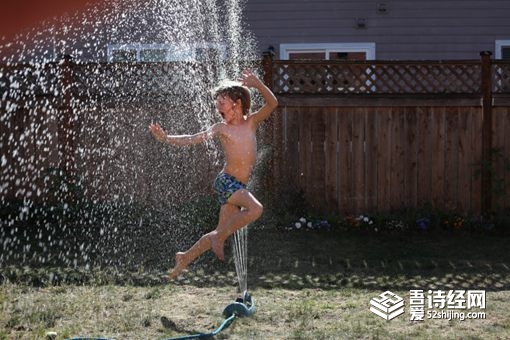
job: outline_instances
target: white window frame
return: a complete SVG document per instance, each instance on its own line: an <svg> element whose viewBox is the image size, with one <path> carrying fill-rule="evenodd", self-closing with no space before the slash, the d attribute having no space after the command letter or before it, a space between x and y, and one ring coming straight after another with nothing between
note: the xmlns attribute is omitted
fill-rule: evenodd
<svg viewBox="0 0 510 340"><path fill-rule="evenodd" d="M280 59L288 61L290 53L321 53L323 52L327 55L325 60L329 60L329 54L332 52L365 52L366 56L366 60L375 60L376 50L376 46L374 42L367 42L363 43L288 43L280 44Z"/></svg>
<svg viewBox="0 0 510 340"><path fill-rule="evenodd" d="M501 59L502 57L502 48L505 47L510 47L510 40L496 40L495 43L495 58L497 59Z"/></svg>
<svg viewBox="0 0 510 340"><path fill-rule="evenodd" d="M145 61L140 59L142 50L157 49L167 50L165 61L193 61L197 59L197 49L202 48L214 48L218 49L220 57L222 60L226 59L226 48L224 44L203 42L189 45L183 45L166 43L152 44L133 43L117 44L108 44L107 49L107 58L108 62L116 62L113 58L114 51L123 50L136 50L136 62L154 62L149 60ZM174 53L174 51L178 51L178 53Z"/></svg>

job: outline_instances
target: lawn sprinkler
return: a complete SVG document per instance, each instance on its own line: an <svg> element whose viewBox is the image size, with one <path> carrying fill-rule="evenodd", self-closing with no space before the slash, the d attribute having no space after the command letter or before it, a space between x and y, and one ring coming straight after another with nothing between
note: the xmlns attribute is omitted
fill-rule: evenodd
<svg viewBox="0 0 510 340"><path fill-rule="evenodd" d="M247 291L244 291L242 297L238 297L234 302L230 304L224 309L223 313L224 317L228 318L233 315L235 315L238 317L245 317L250 316L254 314L256 310L255 301Z"/></svg>

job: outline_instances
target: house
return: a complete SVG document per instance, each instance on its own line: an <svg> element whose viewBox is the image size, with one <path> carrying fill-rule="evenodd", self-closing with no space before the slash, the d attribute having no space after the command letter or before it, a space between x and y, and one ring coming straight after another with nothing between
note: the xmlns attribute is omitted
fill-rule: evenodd
<svg viewBox="0 0 510 340"><path fill-rule="evenodd" d="M471 1L455 0L381 0L377 1L363 0L352 1L310 0L259 0L246 2L246 20L259 45L260 52L273 48L277 59L347 59L416 60L477 59L480 51L491 51L496 59L510 59L510 2L503 0Z"/></svg>
<svg viewBox="0 0 510 340"><path fill-rule="evenodd" d="M480 51L491 51L496 59L510 58L510 2L503 0L471 1L451 0L433 0L427 1L405 0L372 1L322 0L249 0L237 2L236 15L242 12L248 30L253 34L257 47L256 56L270 49L274 50L276 59L335 59L420 60L477 59ZM26 53L15 53L29 49L46 60L56 60L60 55L71 54L76 60L89 61L163 61L199 59L204 55L226 56L225 46L217 41L237 34L241 37L240 44L244 44L245 32L237 32L242 28L229 25L223 17L232 6L233 2L218 1L214 6L210 1L199 6L189 6L170 1L160 2L157 7L149 0L143 0L130 7L124 2L112 1L106 8L90 6L73 15L69 14L62 19L60 28L44 28L32 37L39 42L31 46L3 48L0 42L0 55L20 55L27 59ZM190 42L198 32L203 36L200 40Z"/></svg>

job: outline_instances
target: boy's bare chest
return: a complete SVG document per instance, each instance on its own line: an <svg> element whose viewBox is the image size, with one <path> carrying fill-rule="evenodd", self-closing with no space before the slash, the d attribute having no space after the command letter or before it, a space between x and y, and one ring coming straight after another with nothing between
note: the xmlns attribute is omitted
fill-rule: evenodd
<svg viewBox="0 0 510 340"><path fill-rule="evenodd" d="M237 127L237 126L229 129L224 133L221 139L224 151L227 157L233 161L235 159L239 160L243 159L252 162L255 156L256 152L257 144L255 131L248 126Z"/></svg>
<svg viewBox="0 0 510 340"><path fill-rule="evenodd" d="M254 131L250 127L246 125L247 126L238 126L230 127L225 132L223 136L226 143L234 145L242 145L249 146L252 144L256 144L256 135Z"/></svg>

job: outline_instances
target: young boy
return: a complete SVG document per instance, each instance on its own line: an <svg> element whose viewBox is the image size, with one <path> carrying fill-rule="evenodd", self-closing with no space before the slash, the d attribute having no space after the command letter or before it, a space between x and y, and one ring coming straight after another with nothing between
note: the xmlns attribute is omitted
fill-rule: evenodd
<svg viewBox="0 0 510 340"><path fill-rule="evenodd" d="M256 130L259 124L268 117L274 111L278 104L276 97L250 70L244 70L240 80L242 86L236 85L218 88L215 93L216 107L224 121L213 125L207 130L191 135L169 135L157 124L151 124L148 129L158 141L175 145L188 145L200 143L210 138L218 137L224 150L226 161L224 167L215 180L214 187L221 205L218 224L216 229L203 236L186 252L177 252L175 258L175 266L169 274L169 279L173 280L193 261L207 250L211 249L219 260L224 260L224 243L227 238L239 229L258 219L262 215L263 208L260 202L247 190L246 186L256 161ZM250 91L246 88L256 88L264 98L265 103L258 111L250 113L251 102Z"/></svg>

